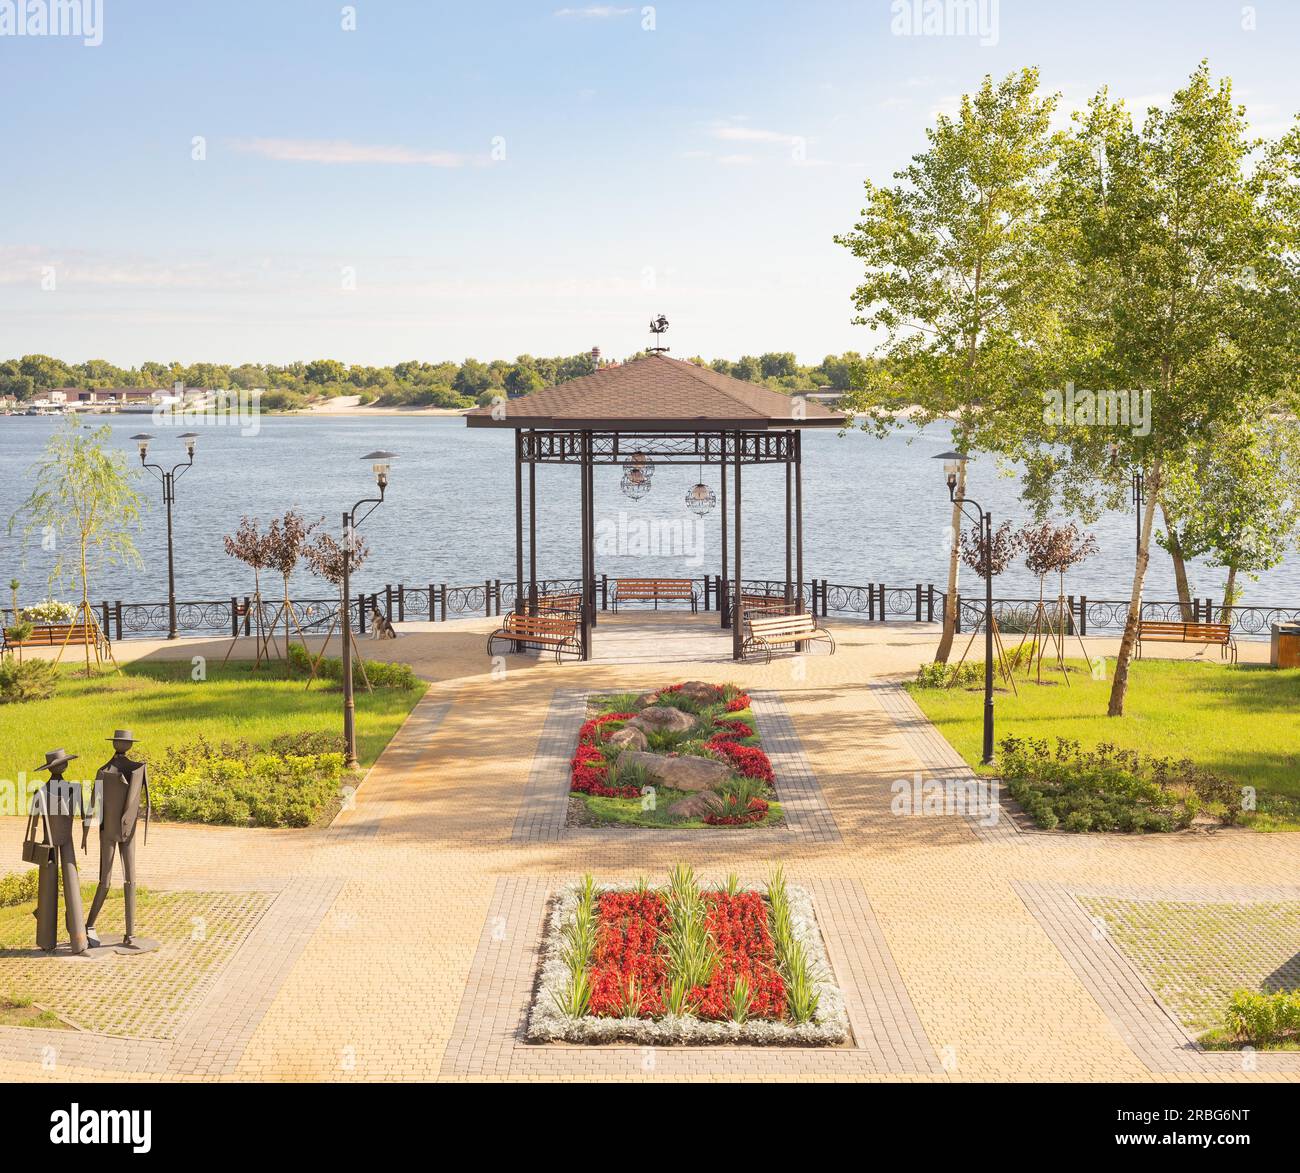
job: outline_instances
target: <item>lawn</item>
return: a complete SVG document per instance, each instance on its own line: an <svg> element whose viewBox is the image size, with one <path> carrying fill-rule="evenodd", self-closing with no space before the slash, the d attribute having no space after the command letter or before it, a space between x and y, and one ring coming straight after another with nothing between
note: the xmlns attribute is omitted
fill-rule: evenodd
<svg viewBox="0 0 1300 1173"><path fill-rule="evenodd" d="M1163 660L1132 663L1125 717L1106 717L1111 680L1094 680L1081 662L1075 663L1068 687L1053 673L1055 683L1040 685L1018 678L1019 695L999 691L995 703L996 740L1009 736L1050 740L1059 737L1076 740L1087 748L1105 743L1159 757L1189 758L1199 766L1259 791L1262 809L1275 808L1250 820L1259 830L1300 827L1300 670L1275 670L1259 666ZM909 691L920 707L971 766L981 770L982 688L933 689L908 685Z"/></svg>
<svg viewBox="0 0 1300 1173"><path fill-rule="evenodd" d="M68 776L88 777L113 754L107 739L119 726L131 729L137 741L137 755L155 764L164 760L169 748L204 738L211 742L241 741L263 746L277 736L323 731L333 734L341 731L341 695L337 688L315 684L307 691L302 676L289 678L281 665L253 671L250 663L208 664L205 680L193 681L190 661L124 664L121 674L109 672L88 679L70 667L61 673L58 695L48 700L0 705L0 778L33 777L47 750L60 747L83 758ZM357 752L363 767L373 763L423 693L423 686L413 689L377 688L371 694L359 687L356 696Z"/></svg>

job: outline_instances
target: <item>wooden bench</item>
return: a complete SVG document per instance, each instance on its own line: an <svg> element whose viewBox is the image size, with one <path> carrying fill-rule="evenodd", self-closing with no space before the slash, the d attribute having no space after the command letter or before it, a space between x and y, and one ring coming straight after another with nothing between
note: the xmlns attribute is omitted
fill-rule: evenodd
<svg viewBox="0 0 1300 1173"><path fill-rule="evenodd" d="M515 645L514 651L523 646L554 650L557 663L566 655L581 657L578 615L557 613L533 616L511 612L504 616L501 627L488 636L487 649L489 656L494 655L493 642L503 640Z"/></svg>
<svg viewBox="0 0 1300 1173"><path fill-rule="evenodd" d="M579 592L542 595L537 598L537 610L539 614L580 614L582 606L582 598Z"/></svg>
<svg viewBox="0 0 1300 1173"><path fill-rule="evenodd" d="M757 614L746 617L746 635L742 645L742 655L747 656L752 652L762 652L770 664L773 647L789 644L800 644L818 641L828 643L830 655L835 653L835 642L832 635L826 630L817 626L816 618L808 612L787 615Z"/></svg>
<svg viewBox="0 0 1300 1173"><path fill-rule="evenodd" d="M89 644L105 651L109 650L109 641L97 624L71 623L34 625L31 634L21 641L11 640L6 629L3 646L6 650L18 647L38 647L83 646Z"/></svg>
<svg viewBox="0 0 1300 1173"><path fill-rule="evenodd" d="M1143 642L1165 642L1192 643L1206 645L1214 644L1219 646L1221 658L1230 655L1233 663L1237 662L1237 646L1229 623L1197 622L1176 622L1140 620L1137 633L1137 657L1141 658Z"/></svg>
<svg viewBox="0 0 1300 1173"><path fill-rule="evenodd" d="M741 604L746 614L753 612L772 614L790 614L802 612L802 604L792 598L789 602L779 594L741 592Z"/></svg>
<svg viewBox="0 0 1300 1173"><path fill-rule="evenodd" d="M689 602L692 612L698 610L698 599L693 579L634 578L615 579L612 607L616 613L621 603L637 601L654 603L656 610L660 602Z"/></svg>

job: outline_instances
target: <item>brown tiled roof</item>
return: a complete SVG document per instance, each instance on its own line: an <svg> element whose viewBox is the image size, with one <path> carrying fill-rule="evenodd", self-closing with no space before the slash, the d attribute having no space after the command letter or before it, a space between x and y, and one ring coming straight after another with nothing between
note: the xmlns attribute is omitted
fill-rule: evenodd
<svg viewBox="0 0 1300 1173"><path fill-rule="evenodd" d="M503 418L494 420L491 407L475 408L466 414L467 425L521 428L556 427L661 431L709 429L755 429L840 426L845 418L813 401L804 400L802 414L795 416L796 403L789 395L663 355L649 355L618 366L612 366L505 402Z"/></svg>

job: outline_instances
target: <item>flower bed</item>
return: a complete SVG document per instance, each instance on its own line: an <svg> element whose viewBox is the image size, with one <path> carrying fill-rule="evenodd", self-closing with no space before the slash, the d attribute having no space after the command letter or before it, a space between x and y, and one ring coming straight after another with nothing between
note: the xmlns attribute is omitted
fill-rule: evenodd
<svg viewBox="0 0 1300 1173"><path fill-rule="evenodd" d="M664 827L754 827L783 821L772 764L761 746L749 696L733 686L687 681L647 693L593 697L570 763L570 822L582 825ZM702 783L686 782L674 787L670 759L703 758L727 767ZM632 743L614 736L630 726L637 731ZM650 721L656 715L671 718L671 727Z"/></svg>
<svg viewBox="0 0 1300 1173"><path fill-rule="evenodd" d="M720 887L702 888L689 868L678 865L663 888L597 885L591 877L561 889L551 907L538 986L530 1014L527 1038L534 1042L564 1041L586 1043L827 1045L845 1041L849 1032L842 996L834 981L807 891L787 886L779 868L761 891L742 888L733 875Z"/></svg>

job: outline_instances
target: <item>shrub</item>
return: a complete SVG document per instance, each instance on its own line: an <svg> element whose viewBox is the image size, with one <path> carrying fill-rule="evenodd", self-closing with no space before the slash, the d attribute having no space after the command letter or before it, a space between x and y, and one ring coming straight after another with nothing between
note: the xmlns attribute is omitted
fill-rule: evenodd
<svg viewBox="0 0 1300 1173"><path fill-rule="evenodd" d="M36 899L39 869L33 868L25 872L0 877L0 908L24 904Z"/></svg>
<svg viewBox="0 0 1300 1173"><path fill-rule="evenodd" d="M984 667L982 662L966 662L954 665L930 662L923 664L918 669L916 680L917 685L923 688L967 687L978 683L983 679Z"/></svg>
<svg viewBox="0 0 1300 1173"><path fill-rule="evenodd" d="M0 704L17 703L48 699L54 696L57 687L58 669L52 661L40 659L20 661L10 654L0 657Z"/></svg>
<svg viewBox="0 0 1300 1173"><path fill-rule="evenodd" d="M1234 992L1224 1017L1227 1028L1250 1043L1269 1044L1300 1033L1300 990L1269 993L1258 993L1243 989Z"/></svg>
<svg viewBox="0 0 1300 1173"><path fill-rule="evenodd" d="M363 662L365 677L373 687L382 687L409 690L419 687L419 681L410 665L405 663L367 660ZM305 647L299 644L289 644L289 661L293 670L305 673L310 673L313 659ZM342 678L342 658L322 657L316 668L317 676L333 682L340 682ZM354 684L363 686L362 661L353 661Z"/></svg>
<svg viewBox="0 0 1300 1173"><path fill-rule="evenodd" d="M337 796L346 771L340 738L321 732L304 732L278 736L265 745L252 745L245 741L213 743L203 737L170 749L165 759L151 765L151 797L160 818L215 824L273 827L301 827L310 825Z"/></svg>
<svg viewBox="0 0 1300 1173"><path fill-rule="evenodd" d="M1054 747L1042 740L1007 737L1001 742L999 759L1008 791L1041 828L1052 829L1059 825L1072 832L1102 831L1163 832L1187 827L1200 814L1207 813L1229 823L1240 814L1234 805L1235 784L1196 767L1192 762L1148 757L1104 743L1084 751L1078 742L1057 737Z"/></svg>
<svg viewBox="0 0 1300 1173"><path fill-rule="evenodd" d="M22 608L22 618L31 622L47 624L72 622L77 616L79 610L75 604L62 602L52 599L48 599Z"/></svg>

